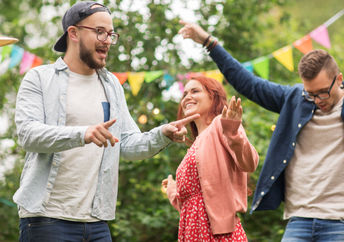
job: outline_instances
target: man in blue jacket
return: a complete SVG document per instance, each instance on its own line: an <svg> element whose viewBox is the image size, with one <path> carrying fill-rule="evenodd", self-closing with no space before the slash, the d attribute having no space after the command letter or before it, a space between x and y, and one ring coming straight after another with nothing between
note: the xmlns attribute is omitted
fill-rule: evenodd
<svg viewBox="0 0 344 242"><path fill-rule="evenodd" d="M323 50L314 50L304 56L299 63L299 74L303 82L292 87L280 85L257 77L248 71L226 51L207 33L198 25L180 21L184 26L179 32L185 38L190 38L206 47L215 62L228 81L237 91L264 108L280 114L279 118L268 149L265 162L260 175L255 193L251 211L275 209L284 201L284 218L289 220L282 241L344 241L344 188L344 149L343 135L344 131L343 76L332 56Z"/></svg>

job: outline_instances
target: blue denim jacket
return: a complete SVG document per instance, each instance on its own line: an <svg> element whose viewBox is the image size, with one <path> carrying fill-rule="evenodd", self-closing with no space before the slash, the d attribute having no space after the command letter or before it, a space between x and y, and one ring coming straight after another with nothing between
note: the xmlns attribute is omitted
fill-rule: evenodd
<svg viewBox="0 0 344 242"><path fill-rule="evenodd" d="M297 84L291 87L277 84L260 78L248 71L221 46L217 45L211 52L210 55L226 78L229 83L240 93L266 109L280 114L268 148L265 161L257 184L251 209L251 213L256 210L265 210L276 209L284 199L285 186L284 183L284 171L294 153L297 137L302 128L310 121L317 106L312 102L306 101L303 96L303 84ZM341 115L344 121L344 104Z"/></svg>
<svg viewBox="0 0 344 242"><path fill-rule="evenodd" d="M65 126L66 118L66 99L68 83L68 67L60 57L54 64L39 66L29 71L23 79L17 97L15 119L19 142L26 151L25 164L22 172L20 186L13 198L16 203L31 213L42 212L52 190L61 160L61 151L85 145L84 138L87 126ZM113 146L108 146L104 151L98 177L96 193L93 201L92 216L102 220L111 220L115 218L115 213L118 184L118 169L120 156L129 160L139 160L149 158L157 153L171 142L169 138L163 135L160 127L155 128L148 132L141 133L128 110L123 89L116 77L104 68L97 72L104 87L106 97L110 105L110 119L117 119L116 123L108 129L120 141Z"/></svg>

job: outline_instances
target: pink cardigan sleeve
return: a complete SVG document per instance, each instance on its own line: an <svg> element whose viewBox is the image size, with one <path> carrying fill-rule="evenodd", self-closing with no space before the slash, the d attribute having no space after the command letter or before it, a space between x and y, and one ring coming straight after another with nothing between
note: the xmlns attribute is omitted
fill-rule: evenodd
<svg viewBox="0 0 344 242"><path fill-rule="evenodd" d="M259 157L257 152L254 147L249 141L247 137L244 129L240 121L223 119L219 116L216 118L220 119L218 122L220 127L219 127L218 131L222 133L220 134L222 141L226 147L228 151L232 156L237 167L241 170L245 172L254 172L257 167L259 161Z"/></svg>

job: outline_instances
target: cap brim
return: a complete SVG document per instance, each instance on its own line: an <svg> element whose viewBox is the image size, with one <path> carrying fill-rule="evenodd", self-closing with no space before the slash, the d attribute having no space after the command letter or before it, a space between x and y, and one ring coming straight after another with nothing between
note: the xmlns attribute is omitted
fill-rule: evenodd
<svg viewBox="0 0 344 242"><path fill-rule="evenodd" d="M66 39L67 35L67 32L65 32L58 40L55 44L54 46L54 50L60 52L66 52L67 47L67 43Z"/></svg>
<svg viewBox="0 0 344 242"><path fill-rule="evenodd" d="M0 36L0 46L3 46L11 44L18 42L18 39L10 37L2 36Z"/></svg>

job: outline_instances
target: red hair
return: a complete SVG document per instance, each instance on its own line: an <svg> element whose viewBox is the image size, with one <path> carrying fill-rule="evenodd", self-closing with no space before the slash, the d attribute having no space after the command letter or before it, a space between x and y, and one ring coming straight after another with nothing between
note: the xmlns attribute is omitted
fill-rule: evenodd
<svg viewBox="0 0 344 242"><path fill-rule="evenodd" d="M212 106L210 110L209 109L208 117L212 119L211 120L217 116L217 115L221 114L224 107L227 103L226 93L225 90L221 84L216 80L215 79L203 76L193 76L188 82L191 80L195 80L201 83L201 84L207 92L209 96L212 101ZM190 122L190 126L193 137L194 138L198 137L198 131L196 126L194 122ZM177 118L178 120L183 118L185 117L183 112L181 103L182 99L179 104Z"/></svg>

